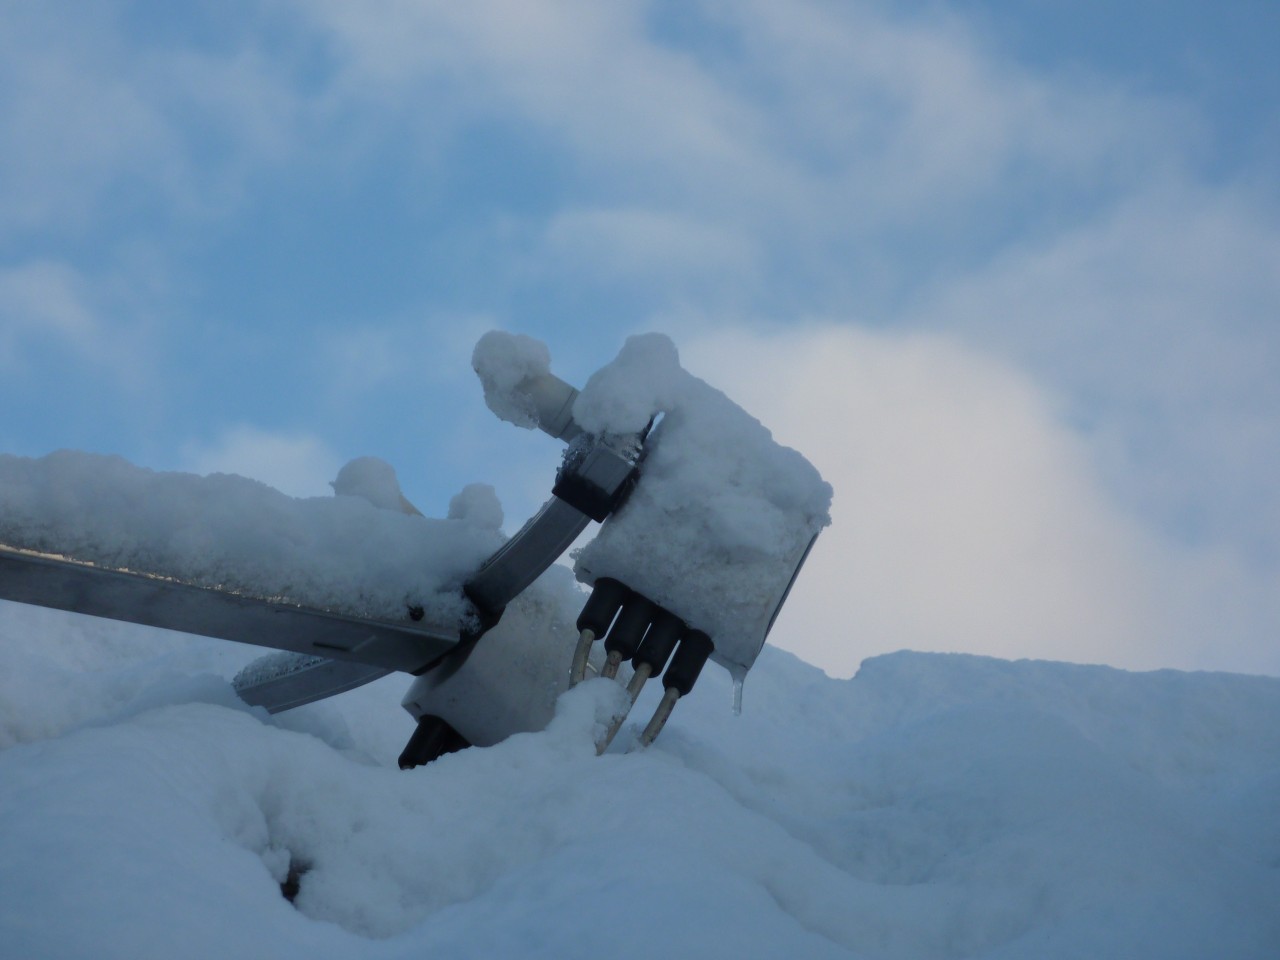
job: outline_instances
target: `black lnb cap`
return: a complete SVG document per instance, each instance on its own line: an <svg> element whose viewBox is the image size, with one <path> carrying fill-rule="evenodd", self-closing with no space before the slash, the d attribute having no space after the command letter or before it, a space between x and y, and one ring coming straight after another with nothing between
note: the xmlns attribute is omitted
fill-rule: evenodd
<svg viewBox="0 0 1280 960"><path fill-rule="evenodd" d="M618 652L623 660L628 660L634 655L658 611L657 606L635 592L630 592L622 604L622 608L605 641L605 650L611 653Z"/></svg>
<svg viewBox="0 0 1280 960"><path fill-rule="evenodd" d="M661 674L677 643L686 630L686 626L679 618L667 611L660 609L649 631L632 659L633 668L646 663L650 668L649 676L657 676Z"/></svg>
<svg viewBox="0 0 1280 960"><path fill-rule="evenodd" d="M663 678L663 685L666 690L675 689L685 697L692 689L704 665L714 649L714 645L707 633L697 630L690 630L681 641Z"/></svg>
<svg viewBox="0 0 1280 960"><path fill-rule="evenodd" d="M617 613L630 591L620 582L611 578L601 577L596 580L593 589L576 622L578 631L591 630L595 637L601 637L607 632Z"/></svg>

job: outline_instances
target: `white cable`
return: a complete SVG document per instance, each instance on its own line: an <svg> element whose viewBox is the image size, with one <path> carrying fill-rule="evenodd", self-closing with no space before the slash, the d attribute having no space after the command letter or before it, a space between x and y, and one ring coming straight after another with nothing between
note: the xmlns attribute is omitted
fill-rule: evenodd
<svg viewBox="0 0 1280 960"><path fill-rule="evenodd" d="M643 687L652 674L652 665L649 663L642 663L635 667L636 668L626 690L633 706L637 700Z"/></svg>
<svg viewBox="0 0 1280 960"><path fill-rule="evenodd" d="M652 718L640 737L640 743L642 747L647 747L654 741L665 725L675 705L681 696L679 690L674 687L668 687L665 692Z"/></svg>
<svg viewBox="0 0 1280 960"><path fill-rule="evenodd" d="M595 638L594 632L589 629L583 629L581 634L572 659L569 681L570 687L574 687L585 678L591 649Z"/></svg>
<svg viewBox="0 0 1280 960"><path fill-rule="evenodd" d="M597 755L603 754L616 736L635 703L645 683L652 673L652 665L648 663L642 663L636 667L630 683L627 688L629 703L626 710L612 720L603 738L597 745Z"/></svg>
<svg viewBox="0 0 1280 960"><path fill-rule="evenodd" d="M605 678L612 679L616 678L622 659L622 655L620 651L615 650L609 652L605 663L600 675Z"/></svg>

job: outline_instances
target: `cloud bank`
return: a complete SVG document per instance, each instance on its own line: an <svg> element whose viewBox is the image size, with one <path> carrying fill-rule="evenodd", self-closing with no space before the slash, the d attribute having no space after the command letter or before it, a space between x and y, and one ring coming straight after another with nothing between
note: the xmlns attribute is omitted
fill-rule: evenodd
<svg viewBox="0 0 1280 960"><path fill-rule="evenodd" d="M832 527L823 534L770 639L838 675L850 675L868 654L903 648L1106 663L1131 668L1227 669L1275 673L1280 667L1272 627L1280 613L1280 579L1271 571L1252 569L1226 551L1177 543L1123 510L1100 480L1088 445L1058 416L1043 390L1019 371L948 336L875 333L833 325L768 333L729 330L701 337L685 349L684 361L772 426L780 441L804 451L836 489Z"/></svg>
<svg viewBox="0 0 1280 960"><path fill-rule="evenodd" d="M144 463L245 469L299 491L322 490L333 460L372 453L396 464L410 497L430 512L468 482L497 480L510 517L529 514L547 487L556 451L488 421L465 365L471 342L492 325L549 342L561 375L581 384L635 330L664 329L746 405L764 395L761 417L829 468L847 514L846 586L815 561L787 615L814 609L812 636L849 616L868 643L1031 653L1126 664L1200 665L1272 671L1280 558L1280 325L1280 211L1265 130L1280 130L1268 50L1229 39L1223 16L1166 11L1149 62L1116 64L1100 53L1116 30L1091 12L1094 40L1061 37L1050 10L848 2L475 1L386 0L375 5L285 0L156 8L118 0L71 17L58 5L7 4L0 15L0 402L21 414L0 422L3 449L37 455L60 445L118 452ZM1203 97L1172 67L1190 35L1209 72L1257 80ZM1274 15L1234 13L1231 30L1261 34ZM826 593L803 601L806 580L827 576ZM826 666L846 673L855 654L838 653ZM842 589L863 591L852 614Z"/></svg>

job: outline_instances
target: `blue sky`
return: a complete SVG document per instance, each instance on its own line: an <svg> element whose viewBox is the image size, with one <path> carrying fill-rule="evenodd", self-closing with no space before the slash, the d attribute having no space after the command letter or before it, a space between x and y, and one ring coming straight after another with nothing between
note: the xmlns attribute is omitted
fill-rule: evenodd
<svg viewBox="0 0 1280 960"><path fill-rule="evenodd" d="M63 447L113 452L153 468L244 471L297 494L320 494L345 459L371 453L395 463L409 497L435 515L466 482L493 482L516 525L549 489L555 445L492 419L468 365L479 334L496 326L545 339L561 375L580 383L638 330L670 333L690 368L726 391L818 464L836 487L836 515L774 638L838 674L867 654L905 646L1118 663L1280 672L1280 208L1273 160L1280 148L1280 8L1271 2L985 3L735 2L290 2L35 4L5 0L0 18L0 450L32 456Z"/></svg>

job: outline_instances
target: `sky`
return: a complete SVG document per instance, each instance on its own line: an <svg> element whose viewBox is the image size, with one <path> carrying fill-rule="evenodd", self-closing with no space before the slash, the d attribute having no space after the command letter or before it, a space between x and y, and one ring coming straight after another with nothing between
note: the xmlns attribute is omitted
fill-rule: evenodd
<svg viewBox="0 0 1280 960"><path fill-rule="evenodd" d="M0 452L36 456L65 447L118 454L153 469L242 472L296 495L322 495L346 459L373 454L395 465L408 498L437 517L467 482L494 484L512 532L548 493L559 452L550 439L500 423L486 410L469 359L478 336L497 327L544 339L560 376L580 385L636 332L667 332L690 370L727 393L818 466L836 490L833 516L770 639L841 677L868 655L903 648L1280 675L1280 195L1273 166L1280 144L1280 8L1270 2L1031 2L609 2L247 0L0 4Z"/></svg>

